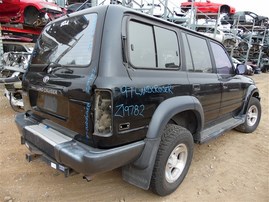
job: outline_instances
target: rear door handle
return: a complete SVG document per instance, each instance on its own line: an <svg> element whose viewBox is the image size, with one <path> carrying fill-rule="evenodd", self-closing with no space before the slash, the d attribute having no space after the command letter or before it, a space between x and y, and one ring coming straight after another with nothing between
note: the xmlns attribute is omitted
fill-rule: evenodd
<svg viewBox="0 0 269 202"><path fill-rule="evenodd" d="M200 91L200 84L193 84L193 90L196 91Z"/></svg>
<svg viewBox="0 0 269 202"><path fill-rule="evenodd" d="M228 85L223 83L222 84L222 88L224 89L228 89Z"/></svg>

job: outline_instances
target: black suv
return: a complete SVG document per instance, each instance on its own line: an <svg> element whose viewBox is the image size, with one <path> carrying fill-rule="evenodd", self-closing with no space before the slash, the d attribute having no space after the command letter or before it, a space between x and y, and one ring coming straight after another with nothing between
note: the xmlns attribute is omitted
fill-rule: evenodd
<svg viewBox="0 0 269 202"><path fill-rule="evenodd" d="M95 7L67 15L48 24L44 29L37 42L27 71L23 80L25 112L16 116L16 122L21 134L21 142L27 146L31 152L26 156L29 161L40 155L54 168L64 172L67 177L72 170L84 175L88 180L95 174L121 167L124 180L144 189L150 188L159 195L167 195L174 191L183 180L191 164L194 143L202 143L216 137L233 128L243 132L253 132L260 122L261 110L259 92L253 81L249 78L239 75L245 72L244 66L239 66L237 72L222 44L215 40L166 21L149 16L121 6L109 5Z"/></svg>

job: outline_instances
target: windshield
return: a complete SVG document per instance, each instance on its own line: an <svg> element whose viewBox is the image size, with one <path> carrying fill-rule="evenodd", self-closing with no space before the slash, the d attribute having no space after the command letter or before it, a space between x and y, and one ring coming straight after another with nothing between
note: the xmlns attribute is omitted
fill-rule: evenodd
<svg viewBox="0 0 269 202"><path fill-rule="evenodd" d="M34 64L40 64L59 63L60 65L77 66L85 66L90 64L92 55L94 37L97 18L97 14L87 14L89 15L77 16L68 18L64 20L52 23L45 27L36 44L31 63Z"/></svg>

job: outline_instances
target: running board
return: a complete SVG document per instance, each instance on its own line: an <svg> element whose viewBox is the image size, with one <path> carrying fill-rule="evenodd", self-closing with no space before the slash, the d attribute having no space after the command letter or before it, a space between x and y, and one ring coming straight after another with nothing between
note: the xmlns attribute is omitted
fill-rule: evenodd
<svg viewBox="0 0 269 202"><path fill-rule="evenodd" d="M200 137L201 137L200 143L204 143L223 134L223 133L232 129L244 123L245 119L245 116L241 117L231 118L225 121L211 127L204 130L200 133Z"/></svg>

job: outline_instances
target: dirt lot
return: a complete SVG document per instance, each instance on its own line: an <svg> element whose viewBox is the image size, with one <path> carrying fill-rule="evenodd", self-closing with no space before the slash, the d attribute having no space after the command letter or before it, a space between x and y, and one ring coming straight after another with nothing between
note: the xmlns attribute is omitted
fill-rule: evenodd
<svg viewBox="0 0 269 202"><path fill-rule="evenodd" d="M121 179L120 169L95 176L92 182L87 182L82 179L82 175L76 175L66 178L60 173L45 164L43 161L39 160L29 163L25 159L26 147L20 144L20 136L14 123L15 112L13 112L3 94L3 88L0 88L0 114L1 118L0 127L0 201L20 202L33 201L113 201L119 202L142 201L189 201L216 201L243 202L252 201L262 202L269 201L269 130L268 126L269 116L269 73L264 73L253 76L260 90L262 101L262 117L260 125L254 133L250 134L244 134L234 131L228 132L219 138L203 145L196 145L192 165L186 178L176 192L166 197L160 197L153 194L149 191L144 191L125 182Z"/></svg>

